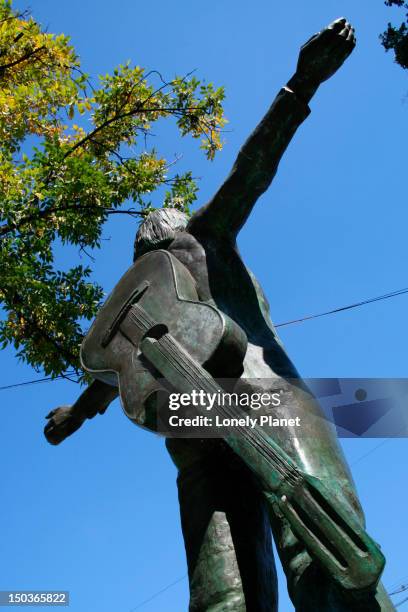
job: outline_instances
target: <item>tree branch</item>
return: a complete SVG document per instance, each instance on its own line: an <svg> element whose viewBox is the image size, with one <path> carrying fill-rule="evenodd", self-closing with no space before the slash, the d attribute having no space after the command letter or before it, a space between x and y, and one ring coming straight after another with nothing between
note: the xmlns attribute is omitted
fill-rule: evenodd
<svg viewBox="0 0 408 612"><path fill-rule="evenodd" d="M96 214L98 213L102 214L105 213L109 215L114 214L127 214L131 216L143 216L143 213L134 209L120 210L107 207L91 206L72 204L55 208L50 208L36 211L34 214L24 217L17 223L0 226L0 237L3 237L7 234L15 230L19 230L24 225L35 221L42 220L54 214L63 213L68 211L83 210Z"/></svg>
<svg viewBox="0 0 408 612"><path fill-rule="evenodd" d="M12 295L9 294L8 299L11 303L12 309L15 313L26 321L29 328L36 332L54 347L57 351L65 360L65 361L75 369L76 374L78 374L78 365L77 358L71 353L65 350L63 346L62 346L43 329L34 316L30 318L21 310L17 307L24 305L24 299L13 289ZM6 293L6 289L2 288L3 293Z"/></svg>
<svg viewBox="0 0 408 612"><path fill-rule="evenodd" d="M17 59L7 64L1 65L0 68L0 74L3 75L6 70L16 66L17 65L27 60L31 57L37 54L44 49L45 49L45 46L41 46L36 49Z"/></svg>
<svg viewBox="0 0 408 612"><path fill-rule="evenodd" d="M91 140L101 131L116 121L141 113L158 112L165 112L172 113L176 116L182 116L187 111L194 111L199 109L201 107L189 107L184 109L180 109L175 107L155 107L147 108L139 107L118 115L115 115L111 118L106 120L74 145L70 150L65 153L62 159L64 160L76 150Z"/></svg>

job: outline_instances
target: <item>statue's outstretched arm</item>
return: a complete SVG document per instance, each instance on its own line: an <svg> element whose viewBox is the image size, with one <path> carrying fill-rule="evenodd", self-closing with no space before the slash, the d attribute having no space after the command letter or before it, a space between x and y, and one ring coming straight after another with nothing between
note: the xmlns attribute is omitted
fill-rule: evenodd
<svg viewBox="0 0 408 612"><path fill-rule="evenodd" d="M343 18L334 22L321 32L312 37L301 49L296 72L287 85L279 93L265 116L245 143L240 151L229 176L209 203L198 211L191 219L189 229L194 234L214 234L234 240L250 213L257 199L267 189L276 173L280 159L297 129L310 112L308 104L320 84L332 76L351 53L355 45L354 28Z"/></svg>
<svg viewBox="0 0 408 612"><path fill-rule="evenodd" d="M61 406L51 411L47 416L48 422L44 429L45 436L50 443L55 445L60 443L67 437L76 431L87 419L91 419L97 414L103 414L109 405L118 395L118 388L107 384L96 379L80 396L72 406Z"/></svg>

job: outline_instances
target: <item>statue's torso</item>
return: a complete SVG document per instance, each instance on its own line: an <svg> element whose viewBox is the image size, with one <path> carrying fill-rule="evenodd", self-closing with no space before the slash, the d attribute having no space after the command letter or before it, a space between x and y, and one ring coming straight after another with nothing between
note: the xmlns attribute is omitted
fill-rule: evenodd
<svg viewBox="0 0 408 612"><path fill-rule="evenodd" d="M269 315L269 306L259 283L250 271L244 265L236 247L227 242L198 239L188 232L181 232L167 248L171 253L186 266L195 279L200 300L212 303L241 326L248 338L248 349L244 364L246 378L273 378L280 376L294 378L298 375L276 334Z"/></svg>
<svg viewBox="0 0 408 612"><path fill-rule="evenodd" d="M200 299L212 303L241 326L248 336L248 347L244 362L243 383L247 392L250 388L254 392L272 392L282 388L281 404L273 409L273 415L280 418L299 417L302 428L287 426L274 428L274 438L288 454L295 458L299 466L309 473L321 477L331 478L333 465L336 471L336 479L343 479L345 488L351 477L343 458L340 448L336 442L332 427L323 416L320 406L309 396L299 396L298 391L304 385L277 336L269 316L269 309L266 299L258 282L245 266L235 246L213 240L198 239L186 231L177 235L167 249L188 268L196 282ZM305 454L301 449L310 444L313 450ZM354 504L358 504L353 492L349 492Z"/></svg>

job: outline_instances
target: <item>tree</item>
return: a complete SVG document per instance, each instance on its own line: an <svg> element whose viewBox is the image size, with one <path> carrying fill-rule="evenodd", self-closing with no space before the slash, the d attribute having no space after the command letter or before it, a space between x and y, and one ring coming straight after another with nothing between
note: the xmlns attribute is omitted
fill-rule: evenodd
<svg viewBox="0 0 408 612"><path fill-rule="evenodd" d="M220 132L225 122L222 109L223 89L204 84L191 75L166 82L157 71L147 72L139 66L132 67L129 62L101 77L95 86L81 70L79 60L67 36L45 33L37 22L26 13L16 13L9 1L0 0L0 262L1 276L0 299L5 317L0 323L0 341L3 347L12 344L16 348L18 357L51 376L63 375L70 367L79 372L79 348L83 335L81 322L94 318L103 296L102 288L91 281L90 266L76 265L66 271L58 270L54 261L55 241L76 246L80 250L100 248L103 225L111 214L145 215L151 208L150 194L164 184L169 186L163 202L187 210L195 198L197 188L190 172L168 178L169 162L145 144L152 125L159 120L174 118L182 136L189 135L199 140L208 160L221 148Z"/></svg>
<svg viewBox="0 0 408 612"><path fill-rule="evenodd" d="M393 50L395 55L395 60L402 68L407 69L408 67L408 11L406 14L406 22L403 22L398 28L389 23L387 29L380 37L382 44L386 50L386 51ZM390 7L394 6L403 7L404 9L408 9L408 3L404 0L386 0L385 4Z"/></svg>

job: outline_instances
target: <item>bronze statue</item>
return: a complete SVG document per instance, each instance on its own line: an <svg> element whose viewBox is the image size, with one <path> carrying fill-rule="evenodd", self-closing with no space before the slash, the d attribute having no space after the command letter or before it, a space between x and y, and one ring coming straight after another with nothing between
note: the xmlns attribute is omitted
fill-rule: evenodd
<svg viewBox="0 0 408 612"><path fill-rule="evenodd" d="M266 384L273 388L279 383L296 386L300 376L286 354L269 317L267 301L258 283L242 262L236 246L236 238L258 197L267 189L275 174L281 157L297 128L310 113L308 103L320 85L338 70L355 46L354 30L345 19L339 19L307 42L301 50L296 73L279 93L266 115L242 148L229 176L212 199L189 219L176 209L161 209L150 214L139 228L135 243L135 262L143 255L156 250L165 250L191 274L198 300L217 309L243 330L248 343L244 350L242 378L248 381L256 379L261 387ZM381 585L351 596L333 580L292 529L284 513L265 496L251 470L251 459L244 463L221 441L167 438L166 445L179 471L178 482L182 526L189 570L191 612L255 611L272 612L278 609L276 576L270 533L271 529L288 582L289 593L297 612L389 611L395 609ZM284 402L276 409L279 414L297 414L310 434L298 437L295 428L286 427L275 430L275 442L302 472L319 478L347 513L363 526L364 519L351 476L336 438L320 413L317 403L310 405L294 399L290 404ZM86 390L72 407L61 407L51 412L44 432L51 443L57 444L78 429L85 420L105 411L110 402L118 395L118 389L102 376ZM106 346L117 329L106 330ZM255 450L252 463L258 462Z"/></svg>

